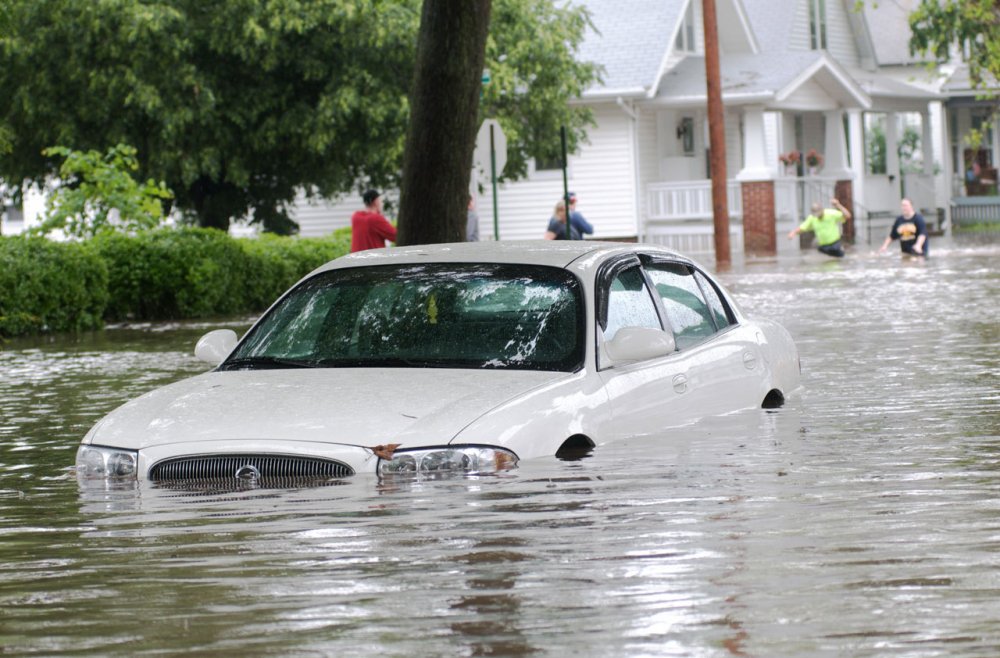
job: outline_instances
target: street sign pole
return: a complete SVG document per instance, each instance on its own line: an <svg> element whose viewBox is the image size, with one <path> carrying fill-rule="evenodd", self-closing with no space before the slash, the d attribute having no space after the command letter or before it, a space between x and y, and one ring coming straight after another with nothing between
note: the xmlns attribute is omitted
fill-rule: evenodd
<svg viewBox="0 0 1000 658"><path fill-rule="evenodd" d="M491 170L492 196L494 227L494 239L499 241L498 208L497 187L496 164L496 155L494 131L494 125L490 124L490 148Z"/></svg>
<svg viewBox="0 0 1000 658"><path fill-rule="evenodd" d="M561 128L561 142L562 170L564 193L564 199L566 220L565 237L566 240L571 240L570 204L568 186L568 179L567 170L568 166L567 155L567 148L566 129L564 125Z"/></svg>

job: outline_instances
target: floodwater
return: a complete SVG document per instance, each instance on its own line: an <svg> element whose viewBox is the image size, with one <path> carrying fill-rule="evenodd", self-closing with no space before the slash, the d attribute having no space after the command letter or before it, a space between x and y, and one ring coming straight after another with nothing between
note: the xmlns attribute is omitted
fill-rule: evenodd
<svg viewBox="0 0 1000 658"><path fill-rule="evenodd" d="M927 263L858 251L837 262L813 252L740 265L721 277L748 311L784 322L800 347L805 387L783 410L742 412L660 437L603 447L583 461L537 460L495 477L419 481L393 485L360 476L337 486L286 490L174 491L169 489L81 490L70 471L78 441L92 423L119 403L157 386L203 370L190 353L205 325L116 328L92 335L9 342L0 353L0 655L519 656L906 656L1000 656L1000 242L935 240Z"/></svg>

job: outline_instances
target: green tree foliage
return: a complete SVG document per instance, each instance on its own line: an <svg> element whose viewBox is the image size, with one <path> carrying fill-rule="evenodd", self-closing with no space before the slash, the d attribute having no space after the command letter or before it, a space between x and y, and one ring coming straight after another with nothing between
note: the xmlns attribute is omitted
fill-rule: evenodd
<svg viewBox="0 0 1000 658"><path fill-rule="evenodd" d="M588 126L593 125L592 113L584 107L568 104L569 100L579 98L585 90L600 80L601 70L594 63L577 61L576 55L589 25L589 14L582 8L566 3L554 3L549 0L493 0L485 64L492 80L485 86L480 108L480 116L496 118L501 124L508 143L508 154L504 178L516 179L526 175L529 161L535 157L549 161L561 160L560 126L567 127L567 147L570 152L576 152Z"/></svg>
<svg viewBox="0 0 1000 658"><path fill-rule="evenodd" d="M176 196L176 206L205 226L227 228L231 219L249 215L275 233L295 230L286 213L297 192L332 197L362 185L396 186L399 182L421 0L229 0L215 4L197 0L0 0L0 13L8 27L0 37L0 135L5 135L9 153L0 160L0 179L41 181L56 171L41 150L56 143L78 151L104 151L116 143L134 144L139 150L139 177L165 181ZM508 176L524 173L526 160L556 148L559 123L567 124L574 144L589 117L583 109L567 107L567 101L595 81L595 69L572 60L587 20L582 9L554 8L549 0L497 0L486 62L494 81L484 89L482 112L500 118L509 134Z"/></svg>
<svg viewBox="0 0 1000 658"><path fill-rule="evenodd" d="M79 152L63 147L46 148L43 154L65 158L59 169L59 185L49 198L46 216L37 231L44 234L60 229L68 235L79 237L92 237L99 233L111 231L133 231L155 227L164 220L163 201L172 198L172 194L162 182L158 184L151 180L139 184L130 174L138 168L135 148L120 144L113 147L104 156L96 151Z"/></svg>
<svg viewBox="0 0 1000 658"><path fill-rule="evenodd" d="M910 16L910 26L912 34L910 45L912 53L929 53L939 62L949 61L953 47L957 46L962 49L969 67L971 82L978 87L994 86L1000 78L1000 9L995 0L921 0L920 4Z"/></svg>

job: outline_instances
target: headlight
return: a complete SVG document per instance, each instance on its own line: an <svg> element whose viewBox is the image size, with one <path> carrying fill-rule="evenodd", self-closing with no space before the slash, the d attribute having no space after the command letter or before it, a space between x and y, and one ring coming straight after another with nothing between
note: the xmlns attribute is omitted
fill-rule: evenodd
<svg viewBox="0 0 1000 658"><path fill-rule="evenodd" d="M81 445L77 451L76 466L78 477L86 479L137 479L137 451L133 451L93 445Z"/></svg>
<svg viewBox="0 0 1000 658"><path fill-rule="evenodd" d="M397 450L390 459L379 458L378 475L396 474L467 473L488 473L508 469L517 465L518 458L514 453L500 448L480 446L443 446L408 450Z"/></svg>

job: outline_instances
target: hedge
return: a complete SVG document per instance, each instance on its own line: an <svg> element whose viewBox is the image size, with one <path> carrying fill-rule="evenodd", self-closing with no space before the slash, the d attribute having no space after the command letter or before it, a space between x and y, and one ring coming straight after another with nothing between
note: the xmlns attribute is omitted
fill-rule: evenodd
<svg viewBox="0 0 1000 658"><path fill-rule="evenodd" d="M272 236L237 239L214 229L182 228L141 232L133 235L107 234L82 243L60 243L38 238L0 238L0 336L92 329L106 321L190 319L258 312L264 309L297 280L320 265L350 251L350 229L343 229L326 238L292 238Z"/></svg>
<svg viewBox="0 0 1000 658"><path fill-rule="evenodd" d="M0 237L0 336L9 336L49 332L79 331L97 328L102 325L102 315L108 300L108 269L103 260L83 243L59 243L37 237Z"/></svg>

